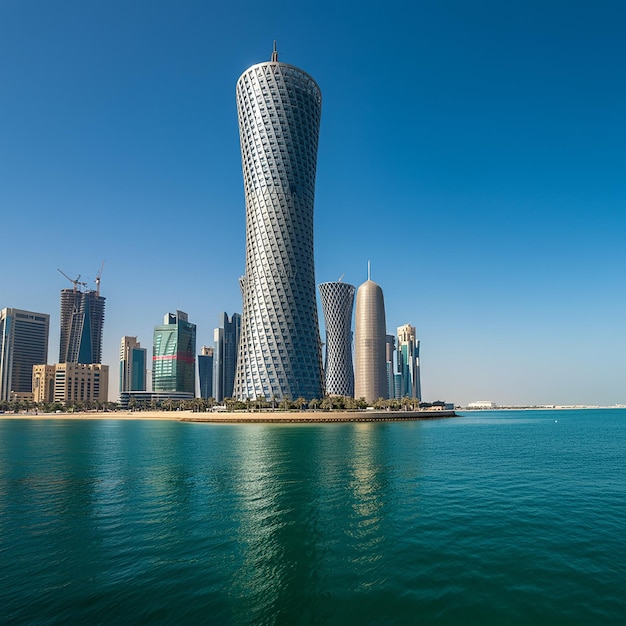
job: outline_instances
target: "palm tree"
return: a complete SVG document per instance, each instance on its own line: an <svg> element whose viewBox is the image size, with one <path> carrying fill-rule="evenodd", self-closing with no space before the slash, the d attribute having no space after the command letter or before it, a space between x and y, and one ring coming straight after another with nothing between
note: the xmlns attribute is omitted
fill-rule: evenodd
<svg viewBox="0 0 626 626"><path fill-rule="evenodd" d="M298 397L295 401L296 406L298 407L300 411L302 411L304 406L306 403L306 402L305 398L301 397Z"/></svg>
<svg viewBox="0 0 626 626"><path fill-rule="evenodd" d="M333 400L329 397L325 397L320 403L320 408L324 411L328 411L332 409L333 407Z"/></svg>

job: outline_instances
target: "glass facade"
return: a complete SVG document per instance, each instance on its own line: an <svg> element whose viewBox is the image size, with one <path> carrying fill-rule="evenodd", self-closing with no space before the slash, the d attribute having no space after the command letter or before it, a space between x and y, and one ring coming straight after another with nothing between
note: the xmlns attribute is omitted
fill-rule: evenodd
<svg viewBox="0 0 626 626"><path fill-rule="evenodd" d="M421 399L421 388L419 362L419 342L416 338L416 332L414 327L409 324L407 324L398 328L398 371L401 380L400 397L408 397Z"/></svg>
<svg viewBox="0 0 626 626"><path fill-rule="evenodd" d="M49 315L45 314L10 308L0 310L0 400L9 401L32 393L33 365L47 364L48 350L49 322Z"/></svg>
<svg viewBox="0 0 626 626"><path fill-rule="evenodd" d="M198 358L199 397L207 399L213 397L213 380L214 358L214 349L202 346L201 355L198 355Z"/></svg>
<svg viewBox="0 0 626 626"><path fill-rule="evenodd" d="M101 296L95 291L87 291L83 292L77 289L62 289L61 294L59 363L101 363L103 328L105 308L105 298Z"/></svg>
<svg viewBox="0 0 626 626"><path fill-rule="evenodd" d="M153 391L187 392L195 395L195 363L196 341L196 325L188 322L187 314L178 310L175 314L169 313L165 316L164 325L155 327L153 341L153 367L152 371L153 385Z"/></svg>
<svg viewBox="0 0 626 626"><path fill-rule="evenodd" d="M120 354L120 393L128 391L142 391L146 390L147 349L141 347L136 337L124 336L121 341Z"/></svg>
<svg viewBox="0 0 626 626"><path fill-rule="evenodd" d="M215 399L220 402L227 398L233 397L234 386L241 326L241 315L234 313L229 320L227 313L223 313L221 319L221 326L214 331L214 379L213 390Z"/></svg>

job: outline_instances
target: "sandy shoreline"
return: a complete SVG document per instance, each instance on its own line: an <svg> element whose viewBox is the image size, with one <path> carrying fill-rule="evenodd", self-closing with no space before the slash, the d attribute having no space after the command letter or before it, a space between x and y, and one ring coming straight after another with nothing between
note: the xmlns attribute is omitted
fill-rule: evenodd
<svg viewBox="0 0 626 626"><path fill-rule="evenodd" d="M0 419L32 419L48 420L59 419L86 420L161 420L192 422L227 423L307 423L409 421L458 417L454 411L374 411L328 412L318 411L266 412L205 412L201 413L189 411L111 411L107 412L38 413L0 414Z"/></svg>

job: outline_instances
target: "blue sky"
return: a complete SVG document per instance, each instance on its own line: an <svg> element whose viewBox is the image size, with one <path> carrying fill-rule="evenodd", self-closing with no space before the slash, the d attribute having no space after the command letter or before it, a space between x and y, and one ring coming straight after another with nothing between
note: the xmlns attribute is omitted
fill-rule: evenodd
<svg viewBox="0 0 626 626"><path fill-rule="evenodd" d="M135 335L151 351L153 330L166 312L181 308L197 326L198 346L210 345L219 312L241 312L238 278L244 268L245 213L235 100L235 81L248 66L268 59L276 38L281 61L299 66L314 77L322 89L323 105L316 192L315 241L317 282L343 278L358 286L367 278L367 261L385 296L388 333L409 322L421 340L423 399L457 401L492 400L501 404L626 404L626 247L626 80L626 6L623 2L432 0L414 2L255 2L36 0L0 0L0 233L5 266L0 276L0 305L51 313L50 363L58 358L59 290L70 285L56 270L93 281L103 261L102 292L107 298L103 361L112 366L111 386L115 392L120 336Z"/></svg>

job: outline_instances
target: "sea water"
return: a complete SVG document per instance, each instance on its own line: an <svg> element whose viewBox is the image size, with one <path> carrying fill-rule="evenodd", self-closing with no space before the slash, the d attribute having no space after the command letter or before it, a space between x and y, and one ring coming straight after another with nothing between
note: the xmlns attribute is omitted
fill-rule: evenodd
<svg viewBox="0 0 626 626"><path fill-rule="evenodd" d="M0 622L8 624L482 624L626 624L626 409L557 411L492 411L463 413L457 418L415 422L327 424L215 424L132 420L0 420Z"/></svg>

